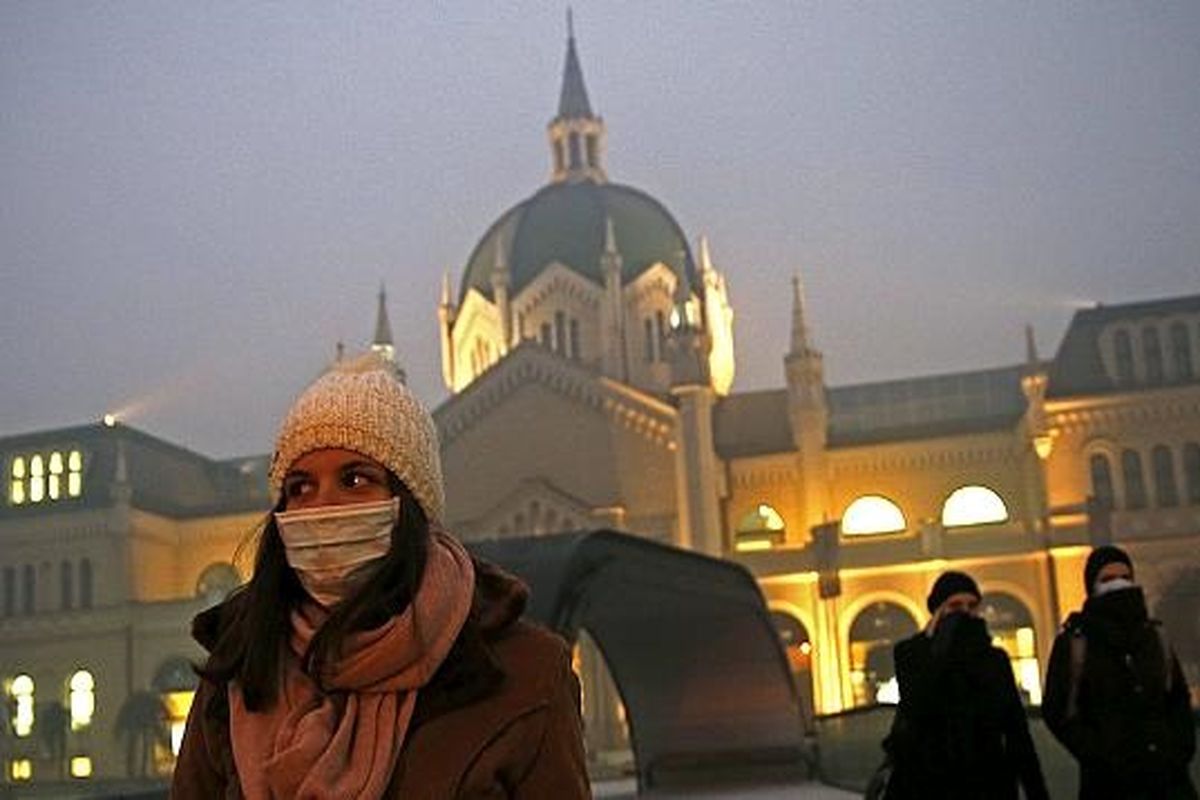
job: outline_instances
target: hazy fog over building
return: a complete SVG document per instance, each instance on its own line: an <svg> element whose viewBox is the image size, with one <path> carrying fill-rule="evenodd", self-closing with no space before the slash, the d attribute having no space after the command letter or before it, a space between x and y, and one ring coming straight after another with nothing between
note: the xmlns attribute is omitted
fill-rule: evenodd
<svg viewBox="0 0 1200 800"><path fill-rule="evenodd" d="M113 409L137 426L214 456L265 451L288 399L332 357L337 340L359 348L371 337L378 285L386 283L398 356L418 392L433 405L442 399L435 309L444 272L456 286L483 224L550 177L545 134L561 76L564 9L543 4L200 5L139 2L108 4L41 2L0 7L0 373L5 376L0 433L86 423ZM1022 322L1032 322L1044 347L1053 347L1078 304L1192 294L1200 283L1200 7L1187 3L1104 5L947 4L575 4L575 27L591 93L610 130L606 163L610 178L642 187L669 205L688 234L706 234L726 275L737 326L738 389L781 385L779 343L788 340L791 274L802 273L830 384L1015 363L1023 358Z"/></svg>

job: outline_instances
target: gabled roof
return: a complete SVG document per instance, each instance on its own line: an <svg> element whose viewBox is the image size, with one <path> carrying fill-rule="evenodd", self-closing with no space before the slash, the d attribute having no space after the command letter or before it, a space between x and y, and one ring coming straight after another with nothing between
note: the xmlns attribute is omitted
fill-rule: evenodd
<svg viewBox="0 0 1200 800"><path fill-rule="evenodd" d="M1094 308L1078 310L1073 317L1050 367L1047 398L1105 393L1130 388L1118 386L1105 370L1101 356L1100 341L1101 333L1112 325L1124 323L1134 326L1173 316L1200 313L1200 295L1112 305L1098 305Z"/></svg>

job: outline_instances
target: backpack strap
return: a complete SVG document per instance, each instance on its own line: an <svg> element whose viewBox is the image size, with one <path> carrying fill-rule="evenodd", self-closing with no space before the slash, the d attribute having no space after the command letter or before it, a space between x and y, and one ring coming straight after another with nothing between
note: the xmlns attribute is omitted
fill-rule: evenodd
<svg viewBox="0 0 1200 800"><path fill-rule="evenodd" d="M1066 719L1073 719L1078 713L1078 696L1084 665L1086 660L1087 640L1081 626L1077 624L1071 626L1067 629L1069 650L1069 685L1066 709Z"/></svg>

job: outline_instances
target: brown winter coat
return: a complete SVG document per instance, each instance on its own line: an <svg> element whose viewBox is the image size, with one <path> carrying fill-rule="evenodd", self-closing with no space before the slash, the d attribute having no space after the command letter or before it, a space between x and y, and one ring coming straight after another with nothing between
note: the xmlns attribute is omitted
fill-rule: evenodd
<svg viewBox="0 0 1200 800"><path fill-rule="evenodd" d="M419 692L414 717L385 797L422 800L513 798L517 800L590 798L579 712L579 688L566 643L552 632L519 620L528 594L520 582L489 564L476 562L476 593L470 622L433 680ZM242 798L229 739L227 688L202 679L194 701L176 767L171 796L175 798ZM202 645L211 647L219 634L220 609L197 616L193 631Z"/></svg>

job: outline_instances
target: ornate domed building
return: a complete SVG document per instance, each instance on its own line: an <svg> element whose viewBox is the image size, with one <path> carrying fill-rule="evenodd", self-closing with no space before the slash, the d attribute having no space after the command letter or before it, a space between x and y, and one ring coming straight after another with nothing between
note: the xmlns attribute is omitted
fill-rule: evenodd
<svg viewBox="0 0 1200 800"><path fill-rule="evenodd" d="M700 242L698 264L683 229L662 204L644 191L608 181L604 160L606 129L602 118L592 113L573 37L569 37L558 113L548 125L552 163L551 182L501 215L487 230L469 256L455 302L446 284L439 310L444 381L452 393L462 391L502 357L528 340L606 376L659 396L668 393L672 382L668 344L672 331L687 327L701 334L697 343L706 381L721 395L728 393L733 379L732 315L723 279L712 264L705 241Z"/></svg>

